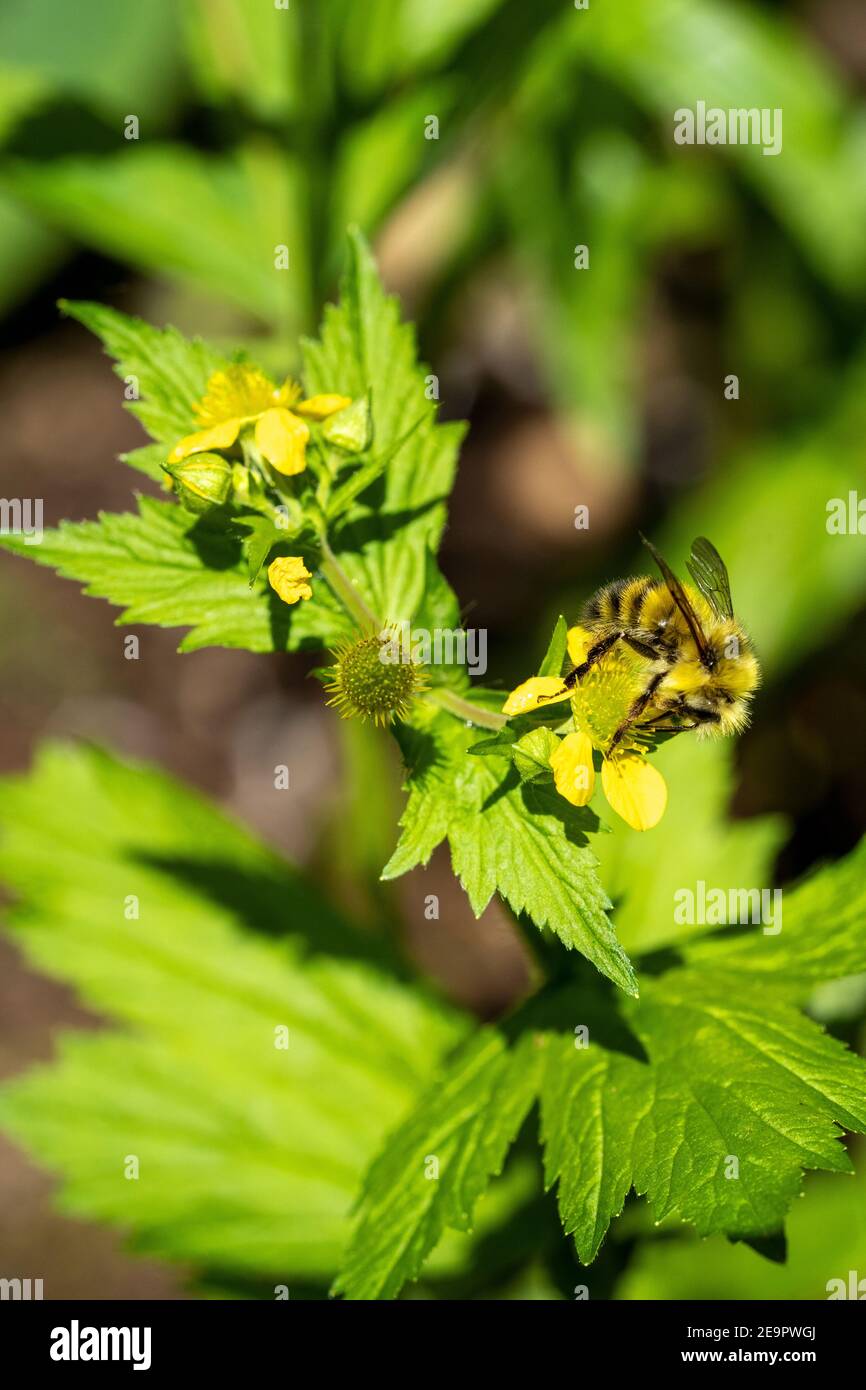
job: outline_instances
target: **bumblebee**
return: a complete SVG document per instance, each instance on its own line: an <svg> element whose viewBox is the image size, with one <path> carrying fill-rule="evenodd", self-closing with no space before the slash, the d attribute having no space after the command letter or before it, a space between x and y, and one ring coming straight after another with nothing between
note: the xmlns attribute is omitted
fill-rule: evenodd
<svg viewBox="0 0 866 1390"><path fill-rule="evenodd" d="M634 701L612 739L609 753L628 735L632 737L693 729L701 736L724 736L741 731L749 721L749 703L760 682L760 669L750 639L734 614L727 568L713 545L704 537L694 540L687 566L695 586L682 584L654 546L641 535L663 578L644 576L617 580L600 589L587 603L580 622L594 639L583 661L564 678L564 687L571 689L620 641L646 661L646 685Z"/></svg>

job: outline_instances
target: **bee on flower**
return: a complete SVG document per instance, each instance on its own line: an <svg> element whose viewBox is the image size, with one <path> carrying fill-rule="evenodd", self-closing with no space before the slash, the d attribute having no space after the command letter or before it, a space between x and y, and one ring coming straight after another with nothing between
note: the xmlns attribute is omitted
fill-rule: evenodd
<svg viewBox="0 0 866 1390"><path fill-rule="evenodd" d="M597 763L600 759L602 788L611 806L633 829L648 830L660 821L667 803L665 780L649 761L644 748L658 734L697 730L700 736L722 736L741 731L749 721L749 704L760 682L760 670L750 639L733 611L728 572L715 547L703 537L692 544L688 566L694 585L684 586L654 547L642 537L662 574L661 581L647 576L620 580L601 588L585 607L582 624L568 632L568 652L574 667L565 677L537 677L523 683L509 697L502 711L510 717L570 699L573 728L567 732L550 758L556 789L574 805L586 805L594 793Z"/></svg>

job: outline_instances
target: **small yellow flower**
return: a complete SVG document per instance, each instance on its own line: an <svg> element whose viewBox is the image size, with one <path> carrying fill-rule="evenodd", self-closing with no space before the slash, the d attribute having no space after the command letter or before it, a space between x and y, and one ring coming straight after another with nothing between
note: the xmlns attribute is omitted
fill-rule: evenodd
<svg viewBox="0 0 866 1390"><path fill-rule="evenodd" d="M278 557L268 566L268 578L271 586L285 603L293 604L301 600L309 600L312 596L312 589L308 581L312 576L306 567L301 557Z"/></svg>
<svg viewBox="0 0 866 1390"><path fill-rule="evenodd" d="M538 677L528 680L511 693L502 710L507 716L514 716L570 697L575 730L563 738L550 760L556 790L575 806L586 806L591 799L597 783L592 751L602 752L601 784L611 808L635 830L648 830L659 822L667 805L667 788L663 777L626 736L610 758L605 752L642 685L640 662L616 647L590 670L570 692L557 677ZM584 629L574 626L567 634L567 649L574 666L585 661L593 636Z"/></svg>
<svg viewBox="0 0 866 1390"><path fill-rule="evenodd" d="M258 368L237 364L213 374L208 383L205 397L192 408L203 428L181 439L169 455L168 463L176 463L195 453L232 448L245 426L253 424L255 442L261 454L272 467L285 476L297 475L306 468L305 450L311 431L302 416L321 421L352 403L350 398L337 395L320 395L299 402L300 388L288 380L279 388Z"/></svg>

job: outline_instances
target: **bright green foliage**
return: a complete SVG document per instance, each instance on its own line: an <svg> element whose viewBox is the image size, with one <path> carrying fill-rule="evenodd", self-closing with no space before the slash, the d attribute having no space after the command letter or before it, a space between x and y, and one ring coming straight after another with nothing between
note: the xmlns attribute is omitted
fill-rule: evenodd
<svg viewBox="0 0 866 1390"><path fill-rule="evenodd" d="M784 836L780 818L764 818L754 821L732 821L726 813L733 788L730 748L724 743L677 737L668 741L652 757L669 786L669 797L665 814L658 826L648 835L637 836L615 816L608 817L612 833L595 841L602 878L616 906L617 930L628 950L644 952L671 944L680 945L687 937L706 929L674 921L675 895L682 887L694 889L698 880L725 891L745 885L771 886L773 858Z"/></svg>
<svg viewBox="0 0 866 1390"><path fill-rule="evenodd" d="M862 1171L849 1183L819 1174L806 1178L804 1200L793 1203L786 1225L786 1261L770 1263L743 1243L732 1244L718 1237L701 1242L690 1231L675 1239L669 1230L664 1240L642 1240L614 1295L617 1299L692 1300L716 1299L729 1300L825 1300L830 1292L829 1281L842 1278L848 1292L849 1272L866 1269L866 1175Z"/></svg>
<svg viewBox="0 0 866 1390"><path fill-rule="evenodd" d="M770 976L753 983L735 944L728 961L720 944L710 969L674 969L657 978L645 977L639 1002L618 996L603 1008L572 986L540 995L508 1030L520 1039L507 1055L503 1035L490 1036L478 1050L497 1075L511 1057L510 1085L520 1094L522 1115L538 1095L547 1184L555 1185L564 1229L573 1235L580 1260L591 1263L630 1189L647 1195L654 1219L687 1221L703 1234L754 1237L776 1234L801 1186L804 1169L852 1170L840 1137L842 1129L866 1131L866 1065L792 1006L783 970L780 989L773 990ZM416 1242L435 1203L420 1183L405 1178L392 1202L399 1167L411 1170L404 1144L432 1155L443 1116L436 1100L425 1101L390 1142L366 1177L363 1213L340 1286L351 1295L393 1292L418 1269ZM822 935L821 887L831 910L826 929L832 937L832 911L861 871L862 849L791 894L789 913L795 924L809 918L813 932ZM472 1106L486 1105L486 1122L496 1134L499 1099L473 1072ZM471 1140L465 1138L451 1165L466 1163L480 1184L483 1168L474 1164ZM845 969L855 962L842 929L838 961ZM370 1248L372 1227L389 1232L388 1244ZM455 1209L444 1204L447 1224L456 1225ZM819 975L833 971L827 951ZM448 1101L454 1118L466 1111ZM771 953L776 938L760 937Z"/></svg>
<svg viewBox="0 0 866 1390"><path fill-rule="evenodd" d="M382 491L371 491L368 502L355 504L341 522L337 543L346 569L377 617L388 623L413 619L423 597L428 552L437 550L445 519L444 501L453 487L458 449L465 428L460 424L436 425L435 410L426 393L424 369L417 363L413 328L401 322L398 301L384 295L372 257L362 239L355 235L350 242L350 259L338 306L327 306L320 340L304 344L304 380L308 395L335 390L356 399L371 391L376 453L388 452L399 439L409 435L386 469Z"/></svg>
<svg viewBox="0 0 866 1390"><path fill-rule="evenodd" d="M444 840L476 916L499 894L536 938L549 981L503 1027L478 1030L397 980L385 952L363 944L283 863L171 781L92 752L48 751L31 777L5 784L0 872L21 901L12 918L28 957L128 1030L63 1040L58 1062L11 1085L0 1098L3 1123L63 1178L67 1209L127 1227L139 1245L213 1271L271 1273L312 1283L330 1278L348 1241L348 1208L361 1187L360 1217L336 1287L352 1298L394 1297L451 1231L469 1231L480 1200L536 1104L546 1179L581 1261L591 1262L631 1190L646 1196L653 1217L740 1239L777 1235L807 1169L848 1170L841 1131L866 1129L866 1067L797 1008L815 986L863 971L864 849L785 894L781 934L683 926L674 920L675 892L701 879L714 889L769 884L782 829L775 819L731 826L725 814L731 784L725 747L676 738L655 752L672 792L662 823L644 837L623 829L592 842L602 823L555 793L549 766L558 735L534 713L498 726L503 694L473 689L465 671L440 666L395 733L406 763L408 800L384 880L425 864ZM342 392L355 403L312 435L305 474L279 484L292 527L284 531L252 450L244 496L196 518L171 499L139 498L138 512L61 525L33 548L8 535L5 546L55 569L123 609L119 621L188 629L181 650L219 644L260 652L334 646L369 626L404 620L429 630L458 628L460 605L436 561L463 426L437 424L435 384L417 360L413 333L382 289L365 242L353 234L340 303L326 312L321 338L302 347L305 394ZM159 478L170 446L197 426L193 409L223 353L89 303L68 310L101 337L122 379L136 379L128 404L155 441L127 456L132 467ZM774 498L800 478L814 513L781 539L786 565L815 541L834 440L848 438L859 415L846 395L838 423L791 460L795 475L764 468L760 487L737 473L725 479L737 498ZM773 548L754 547L744 501L734 535L716 537L741 584L746 621L767 587L774 623L795 642L804 592L785 600L773 578ZM263 574L270 556L301 551L313 570L313 598L291 607L279 601ZM848 551L823 548L817 591L843 612L863 588ZM560 617L539 673L556 677L567 662L567 622ZM383 40L380 61L356 76L372 90L400 56ZM648 959L658 947L677 947L676 964ZM642 993L623 944L643 961ZM130 1154L142 1164L138 1181L123 1178ZM788 656L778 631L768 667ZM612 990L578 960L578 952L619 989Z"/></svg>
<svg viewBox="0 0 866 1390"><path fill-rule="evenodd" d="M651 1104L647 1068L629 1055L591 1044L579 1051L574 1037L548 1037L541 1093L541 1126L544 1143L545 1180L549 1187L558 1181L558 1204L565 1233L573 1235L579 1257L587 1264L595 1258L612 1218L620 1212L634 1180L633 1153L636 1140Z"/></svg>
<svg viewBox="0 0 866 1390"><path fill-rule="evenodd" d="M734 935L722 933L691 944L685 952L690 965L714 976L719 969L803 994L817 984L866 971L866 933L862 927L866 916L866 841L862 841L856 850L844 859L811 875L795 890L782 892L782 931L777 935L754 931Z"/></svg>
<svg viewBox="0 0 866 1390"><path fill-rule="evenodd" d="M297 170L284 151L260 140L220 158L182 146L132 144L121 154L107 158L75 157L49 163L11 163L4 175L4 186L28 207L42 214L47 221L110 254L122 255L144 269L178 275L199 289L226 298L268 324L297 331L309 321L305 248L299 219ZM275 264L277 246L289 247L289 270Z"/></svg>
<svg viewBox="0 0 866 1390"><path fill-rule="evenodd" d="M440 1056L462 1035L464 1024L362 957L368 948L294 871L196 796L160 773L133 768L93 750L46 749L29 778L5 780L0 806L3 834L0 871L20 901L11 918L16 937L31 963L74 986L83 1002L126 1028L62 1039L59 1060L8 1085L0 1098L2 1124L63 1179L62 1206L72 1213L110 1221L132 1232L137 1247L212 1269L272 1273L284 1282L322 1280L332 1272L348 1230L347 1217L363 1167L401 1116L431 1082ZM123 1177L128 1154L139 1159L139 1180ZM288 1029L288 1046L279 1046L278 1029Z"/></svg>
<svg viewBox="0 0 866 1390"><path fill-rule="evenodd" d="M347 621L323 583L318 586L317 600L294 610L281 603L261 576L252 592L240 537L193 517L176 504L141 497L138 513L103 514L97 522L63 523L55 530L46 532L41 545L27 548L20 537L4 537L5 546L84 584L88 593L124 607L120 622L190 628L179 646L183 652L214 645L264 652L331 643L347 633Z"/></svg>
<svg viewBox="0 0 866 1390"><path fill-rule="evenodd" d="M375 457L361 456L359 468L334 490L332 510L340 516L331 541L349 576L375 615L383 621L410 620L423 601L425 589L442 583L432 558L445 521L444 499L452 487L462 425L437 426L434 409L425 396L424 371L416 364L413 331L400 321L397 302L384 296L371 258L360 238L353 238L341 305L328 309L321 342L305 344L307 394L336 391L359 399L372 390ZM88 585L88 591L125 607L124 621L193 627L180 646L186 652L208 644L264 651L333 645L351 629L323 579L314 586L314 599L292 611L278 601L262 578L251 595L243 575L249 572L239 536L199 522L173 504L162 505L142 500L139 515L102 516L98 522L65 523L38 547L25 547L12 535L3 543ZM209 374L225 364L225 358L201 342L188 342L172 329L163 330L89 303L66 308L101 337L121 377L136 376L141 399L129 406L160 445L168 446L197 426L191 405L203 395ZM149 448L128 457L130 462L156 477L165 454ZM255 554L256 573L267 557ZM367 503L360 494L378 488Z"/></svg>
<svg viewBox="0 0 866 1390"><path fill-rule="evenodd" d="M131 389L125 405L138 419L153 439L171 448L184 433L189 433L195 417L192 407L204 396L209 376L228 365L226 357L199 339L190 341L171 327L160 330L138 318L132 318L99 303L61 301L61 309L79 321L101 340L105 350L114 361L113 370Z"/></svg>
<svg viewBox="0 0 866 1390"><path fill-rule="evenodd" d="M420 619L432 628L456 626L456 599L434 562L463 427L437 424L409 326L401 323L396 301L384 295L366 245L355 235L339 306L328 308L320 341L304 344L306 394L338 391L358 401L370 394L374 426L373 459L362 456L356 472L331 495L339 516L329 540L356 592L380 622ZM400 737L411 774L402 842L384 872L390 878L426 860L447 835L455 869L478 916L498 890L510 905L579 950L628 992L637 993L635 975L607 917L610 903L600 884L588 834L599 826L592 812L572 809L539 780L542 733L518 753L513 769L505 759L467 759L466 750L478 737L457 718L433 709L420 709ZM217 644L262 652L334 645L352 633L352 624L321 574L314 580L314 598L290 608L271 591L262 570L277 534L267 519L241 512L232 528L221 518L193 518L175 503L139 499L139 514L104 515L96 522L64 523L35 548L10 535L6 545L85 584L88 591L123 607L121 621L188 628L181 650ZM98 306L81 305L72 310L101 336L121 376L136 375L141 396L135 412L164 447L195 425L192 407L220 358L201 343L188 344L172 330L161 331ZM543 668L563 665L566 623L560 619ZM464 672L449 683L466 688Z"/></svg>
<svg viewBox="0 0 866 1390"><path fill-rule="evenodd" d="M405 1123L392 1136L367 1175L362 1218L353 1237L336 1289L353 1298L392 1298L407 1280L414 1278L446 1227L463 1231L470 1230L476 1202L498 1173L534 1099L542 1056L531 1035L508 1052L499 1033L483 1028L463 1047Z"/></svg>
<svg viewBox="0 0 866 1390"><path fill-rule="evenodd" d="M647 1095L651 1103L635 1154L635 1186L648 1193L657 1219L674 1214L693 1223L701 1233L767 1234L780 1226L790 1202L800 1190L803 1168L851 1169L839 1139L840 1127L862 1131L866 1126L866 1065L763 986L739 979L690 971L673 973L646 986L640 1009L629 1019L648 1055L653 1073ZM739 1178L725 1176L729 1157L739 1162Z"/></svg>
<svg viewBox="0 0 866 1390"><path fill-rule="evenodd" d="M628 993L637 994L637 981L608 916L611 905L598 876L597 858L587 836L602 827L592 810L572 807L553 790L548 758L558 740L544 727L533 728L532 716L512 721L496 734L479 740L477 730L463 726L442 712L422 712L397 731L407 768L409 800L401 821L401 839L382 876L390 879L426 862L444 838L449 840L453 869L462 882L476 915L480 916L497 890L516 914L525 913L538 927L549 928L569 947L576 948ZM539 674L559 673L566 655L566 623L560 617ZM496 709L502 697L475 690L472 698Z"/></svg>
<svg viewBox="0 0 866 1390"><path fill-rule="evenodd" d="M382 873L391 879L428 860L440 841L448 837L454 871L463 883L476 916L482 913L497 890L517 914L525 912L537 926L550 927L567 946L576 948L628 993L638 992L635 976L607 915L610 904L598 878L597 861L586 837L599 826L592 811L570 807L551 787L523 783L506 758L466 757L478 734L442 712L420 714L397 732L409 771L409 800L401 821L402 833L398 847Z"/></svg>

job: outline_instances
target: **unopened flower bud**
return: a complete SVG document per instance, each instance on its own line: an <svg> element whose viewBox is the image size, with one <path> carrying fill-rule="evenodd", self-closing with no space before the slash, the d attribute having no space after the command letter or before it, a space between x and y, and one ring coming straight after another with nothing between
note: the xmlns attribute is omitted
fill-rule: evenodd
<svg viewBox="0 0 866 1390"><path fill-rule="evenodd" d="M175 492L182 504L190 511L200 514L227 503L232 494L233 472L232 464L217 454L204 452L192 455L179 463L162 465L173 481Z"/></svg>
<svg viewBox="0 0 866 1390"><path fill-rule="evenodd" d="M369 396L365 395L326 419L322 425L322 435L330 443L348 453L360 453L368 448L372 440L372 423Z"/></svg>

